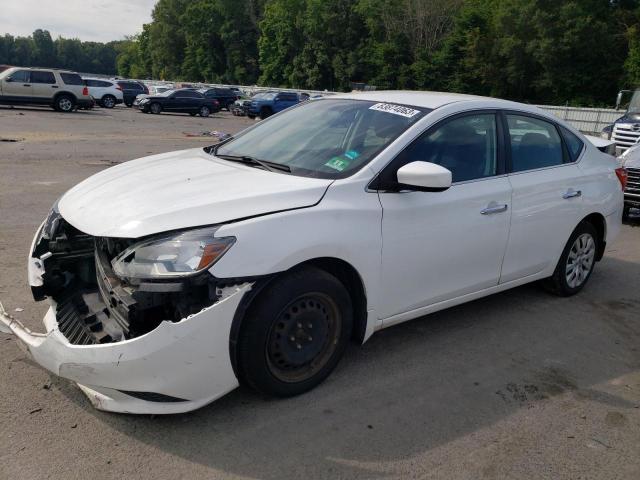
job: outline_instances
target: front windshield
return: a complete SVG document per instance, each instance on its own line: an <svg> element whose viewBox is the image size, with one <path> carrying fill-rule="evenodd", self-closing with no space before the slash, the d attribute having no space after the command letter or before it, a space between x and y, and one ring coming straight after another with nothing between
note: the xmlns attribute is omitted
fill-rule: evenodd
<svg viewBox="0 0 640 480"><path fill-rule="evenodd" d="M288 110L260 124L233 140L220 146L215 153L220 156L247 157L288 166L294 175L332 179L348 177L368 163L379 153L430 110L417 107L350 99L322 99L310 101Z"/></svg>
<svg viewBox="0 0 640 480"><path fill-rule="evenodd" d="M174 93L177 90L172 89L168 89L170 90L167 90L158 94L158 96L167 97Z"/></svg>
<svg viewBox="0 0 640 480"><path fill-rule="evenodd" d="M640 113L640 90L636 90L633 94L628 109L629 113Z"/></svg>

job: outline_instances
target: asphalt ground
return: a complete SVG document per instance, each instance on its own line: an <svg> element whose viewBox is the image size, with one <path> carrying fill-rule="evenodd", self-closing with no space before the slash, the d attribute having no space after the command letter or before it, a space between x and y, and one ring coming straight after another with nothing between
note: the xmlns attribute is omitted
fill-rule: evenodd
<svg viewBox="0 0 640 480"><path fill-rule="evenodd" d="M75 385L48 373L26 358L9 336L0 334L0 479L138 478L147 479L246 478L257 479L338 478L531 479L640 479L640 218L628 222L581 294L571 298L555 298L531 284L378 332L363 346L353 345L330 378L315 390L295 398L277 401L241 388L194 413L164 417L112 414L95 410ZM213 139L184 135L213 130L233 133L253 123L223 112L206 119L184 115L147 115L122 107L61 115L49 109L0 107L0 299L8 310L32 329L40 329L46 304L33 302L26 281L26 256L33 234L55 200L72 185L105 168L140 156L211 144Z"/></svg>

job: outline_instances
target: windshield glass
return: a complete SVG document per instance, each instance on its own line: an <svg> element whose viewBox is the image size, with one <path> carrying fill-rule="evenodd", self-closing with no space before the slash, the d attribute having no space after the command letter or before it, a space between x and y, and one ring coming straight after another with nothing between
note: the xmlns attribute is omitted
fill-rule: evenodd
<svg viewBox="0 0 640 480"><path fill-rule="evenodd" d="M629 105L628 110L631 113L640 113L640 90L636 90L633 94Z"/></svg>
<svg viewBox="0 0 640 480"><path fill-rule="evenodd" d="M222 156L247 157L288 166L294 175L332 179L346 177L354 173L367 163L430 110L416 107L349 99L322 99L301 104L259 124L244 134L217 149L216 154Z"/></svg>
<svg viewBox="0 0 640 480"><path fill-rule="evenodd" d="M158 96L167 97L174 93L177 90L171 89L169 90L167 90L158 94Z"/></svg>

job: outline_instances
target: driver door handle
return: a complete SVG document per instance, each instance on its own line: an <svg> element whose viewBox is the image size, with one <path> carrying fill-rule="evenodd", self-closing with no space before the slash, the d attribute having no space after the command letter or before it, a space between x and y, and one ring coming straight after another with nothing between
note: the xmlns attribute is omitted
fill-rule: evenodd
<svg viewBox="0 0 640 480"><path fill-rule="evenodd" d="M508 208L508 205L506 204L499 205L494 202L491 203L491 204L479 212L483 215L487 215L505 212Z"/></svg>

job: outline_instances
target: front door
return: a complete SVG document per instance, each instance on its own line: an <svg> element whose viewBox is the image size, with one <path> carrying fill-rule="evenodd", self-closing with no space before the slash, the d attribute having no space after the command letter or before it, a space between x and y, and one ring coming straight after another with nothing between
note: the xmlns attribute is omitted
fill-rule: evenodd
<svg viewBox="0 0 640 480"><path fill-rule="evenodd" d="M381 280L383 296L381 315L385 324L394 324L394 316L440 302L496 286L499 281L502 261L508 240L511 210L511 186L503 171L503 156L496 113L487 111L456 116L430 128L400 154L381 174L381 178L393 176L401 166L414 161L426 161L442 165L452 172L453 186L444 192L379 192L383 210L382 231L383 242Z"/></svg>
<svg viewBox="0 0 640 480"><path fill-rule="evenodd" d="M30 79L30 72L27 70L17 70L10 75L10 79L5 78L2 83L2 95L5 101L11 101L27 103L32 101L33 95L33 91Z"/></svg>

